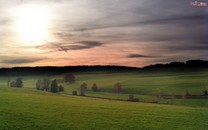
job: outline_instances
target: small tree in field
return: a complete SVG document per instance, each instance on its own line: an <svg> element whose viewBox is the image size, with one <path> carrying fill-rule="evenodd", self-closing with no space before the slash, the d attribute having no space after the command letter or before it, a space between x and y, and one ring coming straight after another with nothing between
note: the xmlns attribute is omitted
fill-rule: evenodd
<svg viewBox="0 0 208 130"><path fill-rule="evenodd" d="M74 83L75 81L75 76L73 74L69 73L64 76L64 80L65 82Z"/></svg>
<svg viewBox="0 0 208 130"><path fill-rule="evenodd" d="M16 83L17 82L13 81L10 83L10 87L16 87Z"/></svg>
<svg viewBox="0 0 208 130"><path fill-rule="evenodd" d="M17 78L16 80L10 83L11 88L12 87L16 87L21 88L23 87L23 83L22 78Z"/></svg>
<svg viewBox="0 0 208 130"><path fill-rule="evenodd" d="M87 89L87 84L86 83L82 83L80 87L80 94L81 96L85 96L85 92Z"/></svg>
<svg viewBox="0 0 208 130"><path fill-rule="evenodd" d="M50 78L48 77L44 78L42 80L41 86L41 90L46 90L47 92L50 88Z"/></svg>
<svg viewBox="0 0 208 130"><path fill-rule="evenodd" d="M204 90L204 92L203 90L204 96L208 96L208 90Z"/></svg>
<svg viewBox="0 0 208 130"><path fill-rule="evenodd" d="M98 89L97 85L94 83L92 87L92 91L96 92Z"/></svg>
<svg viewBox="0 0 208 130"><path fill-rule="evenodd" d="M23 83L22 78L17 78L16 81L16 87L21 88L23 87Z"/></svg>
<svg viewBox="0 0 208 130"><path fill-rule="evenodd" d="M39 90L41 89L41 80L38 80L36 83L36 89Z"/></svg>
<svg viewBox="0 0 208 130"><path fill-rule="evenodd" d="M116 83L115 86L115 91L116 93L120 93L121 91L121 84L120 83Z"/></svg>
<svg viewBox="0 0 208 130"><path fill-rule="evenodd" d="M58 92L58 84L56 80L57 79L54 79L51 84L51 92L56 93Z"/></svg>
<svg viewBox="0 0 208 130"><path fill-rule="evenodd" d="M61 85L59 85L59 92L60 92L64 91L64 87Z"/></svg>
<svg viewBox="0 0 208 130"><path fill-rule="evenodd" d="M48 91L50 90L50 78L48 77L45 78L37 80L36 85L36 89L38 90L42 90L45 91L43 90Z"/></svg>
<svg viewBox="0 0 208 130"><path fill-rule="evenodd" d="M77 95L77 91L72 91L72 95Z"/></svg>

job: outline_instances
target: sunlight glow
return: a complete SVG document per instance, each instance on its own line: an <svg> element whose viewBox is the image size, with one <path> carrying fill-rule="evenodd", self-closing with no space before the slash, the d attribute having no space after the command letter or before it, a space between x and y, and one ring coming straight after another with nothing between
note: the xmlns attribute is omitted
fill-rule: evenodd
<svg viewBox="0 0 208 130"><path fill-rule="evenodd" d="M47 15L45 10L39 7L35 6L29 6L21 9L21 10L18 14L18 31L23 41L24 40L26 42L30 42L34 43L41 42L46 37L47 33Z"/></svg>

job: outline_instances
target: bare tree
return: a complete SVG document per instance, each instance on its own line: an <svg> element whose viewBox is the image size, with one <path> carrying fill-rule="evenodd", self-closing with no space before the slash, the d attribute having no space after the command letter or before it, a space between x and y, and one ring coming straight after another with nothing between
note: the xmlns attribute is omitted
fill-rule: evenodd
<svg viewBox="0 0 208 130"><path fill-rule="evenodd" d="M87 89L87 84L86 83L82 83L80 87L80 94L81 96L85 96L85 92Z"/></svg>
<svg viewBox="0 0 208 130"><path fill-rule="evenodd" d="M116 93L120 93L121 91L121 84L119 82L115 84L115 91Z"/></svg>

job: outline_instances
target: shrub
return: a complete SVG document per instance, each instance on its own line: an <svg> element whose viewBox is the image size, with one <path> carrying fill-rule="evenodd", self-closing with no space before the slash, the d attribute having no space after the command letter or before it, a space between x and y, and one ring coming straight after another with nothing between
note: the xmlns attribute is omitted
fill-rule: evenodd
<svg viewBox="0 0 208 130"><path fill-rule="evenodd" d="M64 87L61 85L59 85L59 92L60 92L64 91Z"/></svg>
<svg viewBox="0 0 208 130"><path fill-rule="evenodd" d="M129 100L131 100L129 101L134 100L134 95L132 94L130 94L129 97L128 101Z"/></svg>
<svg viewBox="0 0 208 130"><path fill-rule="evenodd" d="M10 83L10 87L16 87L16 83L17 82L13 81Z"/></svg>
<svg viewBox="0 0 208 130"><path fill-rule="evenodd" d="M135 95L131 94L130 93L128 101L137 102L139 102L139 99L138 98L134 98L134 96Z"/></svg>
<svg viewBox="0 0 208 130"><path fill-rule="evenodd" d="M92 91L96 92L98 89L97 85L94 83L92 87Z"/></svg>
<svg viewBox="0 0 208 130"><path fill-rule="evenodd" d="M72 95L77 95L77 91L72 91Z"/></svg>
<svg viewBox="0 0 208 130"><path fill-rule="evenodd" d="M187 89L185 92L186 97L187 96L190 96L191 95Z"/></svg>
<svg viewBox="0 0 208 130"><path fill-rule="evenodd" d="M203 90L204 96L208 96L208 90L204 90L204 92Z"/></svg>
<svg viewBox="0 0 208 130"><path fill-rule="evenodd" d="M150 102L153 103L158 103L158 101L154 99Z"/></svg>

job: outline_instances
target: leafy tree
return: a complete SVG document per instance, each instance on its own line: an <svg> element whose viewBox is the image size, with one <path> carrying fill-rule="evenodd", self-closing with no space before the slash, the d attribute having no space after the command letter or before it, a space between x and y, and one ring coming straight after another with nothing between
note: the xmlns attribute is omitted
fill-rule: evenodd
<svg viewBox="0 0 208 130"><path fill-rule="evenodd" d="M57 79L54 79L51 84L51 92L56 93L58 92L58 84L56 80Z"/></svg>
<svg viewBox="0 0 208 130"><path fill-rule="evenodd" d="M73 74L69 73L64 76L64 80L65 82L74 83L75 81L75 76Z"/></svg>
<svg viewBox="0 0 208 130"><path fill-rule="evenodd" d="M92 87L92 91L96 92L98 89L97 85L94 83Z"/></svg>
<svg viewBox="0 0 208 130"><path fill-rule="evenodd" d="M15 87L22 88L23 87L23 83L22 78L17 78L16 80L11 82L10 85L11 87Z"/></svg>
<svg viewBox="0 0 208 130"><path fill-rule="evenodd" d="M16 87L21 88L23 87L23 83L22 78L17 78L16 81Z"/></svg>
<svg viewBox="0 0 208 130"><path fill-rule="evenodd" d="M86 83L82 83L80 87L80 94L81 96L85 96L85 92L87 89L87 84Z"/></svg>
<svg viewBox="0 0 208 130"><path fill-rule="evenodd" d="M16 87L16 83L17 82L13 81L10 83L10 87Z"/></svg>
<svg viewBox="0 0 208 130"><path fill-rule="evenodd" d="M46 91L50 90L50 79L51 78L48 77L44 78L40 80L41 79L37 80L36 85L36 89L41 90L46 90Z"/></svg>
<svg viewBox="0 0 208 130"><path fill-rule="evenodd" d="M44 78L43 77L41 84L41 90L46 90L47 92L50 88L50 78L48 77Z"/></svg>

